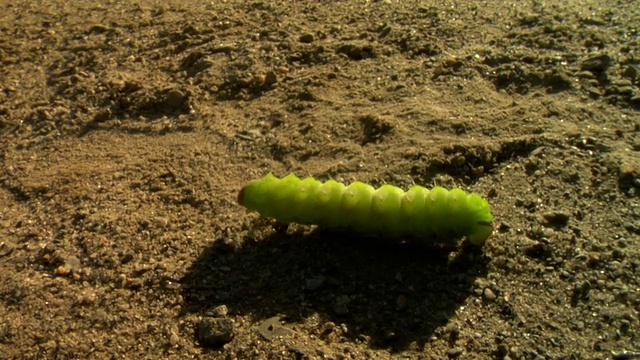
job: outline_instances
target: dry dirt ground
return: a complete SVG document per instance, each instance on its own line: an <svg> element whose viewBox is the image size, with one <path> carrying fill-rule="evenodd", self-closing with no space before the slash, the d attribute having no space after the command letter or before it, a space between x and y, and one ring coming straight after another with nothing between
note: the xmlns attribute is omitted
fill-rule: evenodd
<svg viewBox="0 0 640 360"><path fill-rule="evenodd" d="M559 1L201 1L0 0L0 359L130 358L301 359L628 359L640 357L640 52L639 47L640 7L635 1L587 0ZM495 215L495 232L480 250L463 244L454 253L397 242L377 242L300 227L280 228L237 205L236 197L244 182L270 172L375 184L459 186L487 197Z"/></svg>

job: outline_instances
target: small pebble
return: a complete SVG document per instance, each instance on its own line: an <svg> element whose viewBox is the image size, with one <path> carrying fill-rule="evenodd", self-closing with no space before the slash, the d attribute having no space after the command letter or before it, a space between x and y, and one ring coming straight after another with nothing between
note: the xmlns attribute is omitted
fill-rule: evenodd
<svg viewBox="0 0 640 360"><path fill-rule="evenodd" d="M330 321L324 324L324 330L325 332L329 332L333 331L336 327L336 324L333 322Z"/></svg>
<svg viewBox="0 0 640 360"><path fill-rule="evenodd" d="M449 332L449 343L452 344L456 342L459 339L460 335L460 327L454 324L449 326L448 325L447 329Z"/></svg>
<svg viewBox="0 0 640 360"><path fill-rule="evenodd" d="M299 37L299 41L303 43L312 43L314 40L314 35L310 33L305 33Z"/></svg>
<svg viewBox="0 0 640 360"><path fill-rule="evenodd" d="M224 317L228 315L228 310L227 306L223 304L215 307L211 310L211 315L213 315L215 317Z"/></svg>
<svg viewBox="0 0 640 360"><path fill-rule="evenodd" d="M636 232L636 227L634 223L630 222L626 222L622 224L622 227L629 232L634 233L632 232Z"/></svg>
<svg viewBox="0 0 640 360"><path fill-rule="evenodd" d="M132 252L127 252L127 253L122 255L120 259L121 264L126 264L130 262L135 258L135 254Z"/></svg>
<svg viewBox="0 0 640 360"><path fill-rule="evenodd" d="M620 321L620 330L622 334L628 334L630 330L631 326L631 322L629 320L623 319L621 320Z"/></svg>
<svg viewBox="0 0 640 360"><path fill-rule="evenodd" d="M452 359L458 358L464 351L464 349L459 347L455 347L448 350L447 351L447 356Z"/></svg>
<svg viewBox="0 0 640 360"><path fill-rule="evenodd" d="M582 62L581 66L582 70L586 70L599 72L606 70L610 66L612 61L611 57L607 54L602 54L600 55L593 56L589 58Z"/></svg>
<svg viewBox="0 0 640 360"><path fill-rule="evenodd" d="M509 349L507 345L503 343L501 343L500 345L499 343L497 350L497 354L503 359L506 357L504 356L508 356Z"/></svg>
<svg viewBox="0 0 640 360"><path fill-rule="evenodd" d="M60 276L64 276L69 274L69 273L64 266L60 266L56 269L55 274L55 275Z"/></svg>
<svg viewBox="0 0 640 360"><path fill-rule="evenodd" d="M171 89L166 95L166 96L165 100L167 105L172 108L176 108L180 107L184 103L186 99L186 95L182 92L181 91L176 89Z"/></svg>
<svg viewBox="0 0 640 360"><path fill-rule="evenodd" d="M276 337L281 337L290 335L294 333L293 330L281 324L280 318L276 316L268 319L264 321L259 325L257 330L264 340L271 341Z"/></svg>
<svg viewBox="0 0 640 360"><path fill-rule="evenodd" d="M497 297L493 291L489 288L485 288L483 294L484 298L489 301L494 301L496 298Z"/></svg>
<svg viewBox="0 0 640 360"><path fill-rule="evenodd" d="M65 263L64 267L66 271L70 273L79 271L81 266L81 263L79 259L75 256L72 255L67 257Z"/></svg>
<svg viewBox="0 0 640 360"><path fill-rule="evenodd" d="M632 80L634 80L640 77L640 67L632 65L627 65L624 69L621 74L623 76Z"/></svg>
<svg viewBox="0 0 640 360"><path fill-rule="evenodd" d="M263 86L269 86L274 84L278 81L276 73L273 71L268 71L265 75L264 80L262 83Z"/></svg>
<svg viewBox="0 0 640 360"><path fill-rule="evenodd" d="M500 226L499 224L498 230L501 232L505 232L509 231L512 227L510 224L504 221L501 221Z"/></svg>
<svg viewBox="0 0 640 360"><path fill-rule="evenodd" d="M197 325L197 337L202 346L217 348L231 341L234 337L235 333L233 323L229 318L216 318L204 317Z"/></svg>
<svg viewBox="0 0 640 360"><path fill-rule="evenodd" d="M134 278L128 278L125 283L125 287L133 290L137 290L143 287L143 281L142 279Z"/></svg>
<svg viewBox="0 0 640 360"><path fill-rule="evenodd" d="M550 224L562 226L566 226L567 225L570 218L569 214L563 211L555 211L551 212L548 212L544 214L543 215L544 219Z"/></svg>
<svg viewBox="0 0 640 360"><path fill-rule="evenodd" d="M96 302L97 297L95 293L91 291L84 291L78 298L78 304L83 305L90 305Z"/></svg>
<svg viewBox="0 0 640 360"><path fill-rule="evenodd" d="M620 165L619 170L619 179L623 180L626 179L634 177L637 170L635 165L633 163L629 162L625 162Z"/></svg>
<svg viewBox="0 0 640 360"><path fill-rule="evenodd" d="M170 346L174 347L178 345L180 341L180 339L178 335L174 332L171 332L169 339L169 342Z"/></svg>

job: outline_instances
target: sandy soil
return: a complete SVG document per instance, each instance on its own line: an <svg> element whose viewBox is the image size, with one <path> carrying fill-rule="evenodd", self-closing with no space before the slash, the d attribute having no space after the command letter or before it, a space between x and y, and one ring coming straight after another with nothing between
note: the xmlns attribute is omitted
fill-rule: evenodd
<svg viewBox="0 0 640 360"><path fill-rule="evenodd" d="M640 47L638 43L640 9L634 1L581 0L563 1L208 1L6 1L0 4L0 359L128 358L305 359L640 359ZM344 234L328 234L300 227L282 229L237 205L236 196L244 183L269 172L383 184L458 187L487 196L496 219L496 231L480 250L463 245L453 253L392 242L373 243Z"/></svg>

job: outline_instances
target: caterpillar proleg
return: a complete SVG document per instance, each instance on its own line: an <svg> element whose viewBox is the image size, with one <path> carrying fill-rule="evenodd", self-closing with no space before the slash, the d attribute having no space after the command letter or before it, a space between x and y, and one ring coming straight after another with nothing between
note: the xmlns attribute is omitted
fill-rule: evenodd
<svg viewBox="0 0 640 360"><path fill-rule="evenodd" d="M472 244L481 245L492 232L492 216L488 202L477 194L469 194L458 188L448 190L437 186L430 190L416 185L406 191L391 185L384 185L377 189L367 184L356 181L347 186L334 180L329 180L323 183L311 177L300 179L295 174L290 174L280 179L270 173L263 178L251 181L244 186L238 196L238 202L249 210L256 211L264 217L273 218L282 223L296 223L337 230L346 230L373 236L396 238L404 238L425 243L450 243L466 236Z"/></svg>

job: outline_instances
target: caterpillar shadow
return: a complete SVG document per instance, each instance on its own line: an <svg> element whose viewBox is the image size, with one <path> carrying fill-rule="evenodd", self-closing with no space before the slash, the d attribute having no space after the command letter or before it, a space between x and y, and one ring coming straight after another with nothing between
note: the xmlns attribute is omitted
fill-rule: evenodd
<svg viewBox="0 0 640 360"><path fill-rule="evenodd" d="M466 247L454 254L441 249L374 241L342 234L316 232L309 236L274 234L259 241L248 239L239 247L227 246L221 238L202 253L182 280L185 300L184 312L204 315L217 305L225 304L232 314L250 315L257 321L281 315L287 323L301 322L309 316L319 316L321 321L346 325L349 330L345 336L360 340L368 338L371 347L399 351L414 345L422 346L432 336L435 329L447 323L454 313L470 294L472 284L476 277L486 274L486 260L479 249Z"/></svg>

